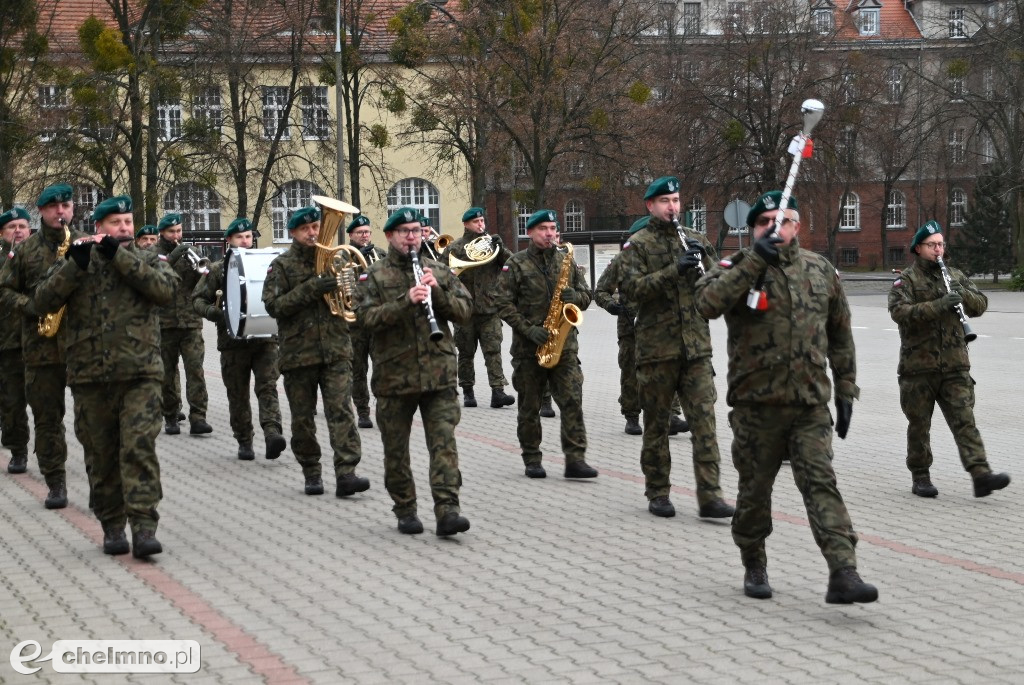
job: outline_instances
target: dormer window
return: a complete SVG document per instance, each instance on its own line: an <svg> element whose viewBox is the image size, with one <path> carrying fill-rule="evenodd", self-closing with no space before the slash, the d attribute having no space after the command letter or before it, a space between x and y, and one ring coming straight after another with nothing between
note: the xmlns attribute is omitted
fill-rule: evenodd
<svg viewBox="0 0 1024 685"><path fill-rule="evenodd" d="M875 36L880 34L880 8L863 8L858 11L857 23L860 35L865 36Z"/></svg>
<svg viewBox="0 0 1024 685"><path fill-rule="evenodd" d="M814 9L812 15L812 20L814 31L820 34L828 34L833 30L834 26L833 9Z"/></svg>

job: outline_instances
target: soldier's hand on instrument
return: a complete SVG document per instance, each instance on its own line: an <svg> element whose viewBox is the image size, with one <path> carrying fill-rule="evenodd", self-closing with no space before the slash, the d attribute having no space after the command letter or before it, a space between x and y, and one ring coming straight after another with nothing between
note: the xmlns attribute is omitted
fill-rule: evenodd
<svg viewBox="0 0 1024 685"><path fill-rule="evenodd" d="M324 272L316 276L314 280L314 289L317 294L324 294L332 292L338 289L338 283L336 277L328 272Z"/></svg>
<svg viewBox="0 0 1024 685"><path fill-rule="evenodd" d="M421 279L421 284L426 286L433 287L438 285L436 278L429 267L424 267L422 271L423 271L423 275Z"/></svg>
<svg viewBox="0 0 1024 685"><path fill-rule="evenodd" d="M204 316L206 320L216 323L221 319L221 313L220 309L210 304L206 309Z"/></svg>
<svg viewBox="0 0 1024 685"><path fill-rule="evenodd" d="M120 246L120 242L111 236L106 234L97 244L97 248L102 255L108 259L113 259Z"/></svg>
<svg viewBox="0 0 1024 685"><path fill-rule="evenodd" d="M963 303L963 296L955 290L953 290L943 295L939 300L941 308L952 308Z"/></svg>
<svg viewBox="0 0 1024 685"><path fill-rule="evenodd" d="M430 292L430 287L422 283L413 286L408 292L409 298L413 304L420 304L428 299Z"/></svg>
<svg viewBox="0 0 1024 685"><path fill-rule="evenodd" d="M763 236L754 242L753 248L755 253L771 266L775 266L779 264L779 252L777 245L782 242L782 238L773 235L769 233Z"/></svg>
<svg viewBox="0 0 1024 685"><path fill-rule="evenodd" d="M497 250L501 249L503 246L503 240L500 235L496 234L491 234L491 242L494 249Z"/></svg>
<svg viewBox="0 0 1024 685"><path fill-rule="evenodd" d="M561 299L566 303L573 304L577 304L578 300L577 301L578 296L576 290L571 287L564 287L561 292Z"/></svg>
<svg viewBox="0 0 1024 685"><path fill-rule="evenodd" d="M189 248L189 245L183 243L179 243L168 255L168 260L172 263L176 262Z"/></svg>
<svg viewBox="0 0 1024 685"><path fill-rule="evenodd" d="M23 306L23 315L30 320L35 320L47 313L44 312L39 312L35 305L34 301L30 296Z"/></svg>
<svg viewBox="0 0 1024 685"><path fill-rule="evenodd" d="M841 439L845 439L847 435L852 415L852 401L848 399L837 396L835 401L837 413L835 429L836 435Z"/></svg>
<svg viewBox="0 0 1024 685"><path fill-rule="evenodd" d="M532 326L527 331L526 336L531 342L539 346L547 342L549 337L549 333L547 329L542 326Z"/></svg>
<svg viewBox="0 0 1024 685"><path fill-rule="evenodd" d="M703 244L698 240L694 238L686 238L686 243L688 250L699 250L703 256L706 254L706 250Z"/></svg>
<svg viewBox="0 0 1024 685"><path fill-rule="evenodd" d="M66 257L74 260L80 269L87 270L90 261L91 251L93 246L93 242L80 242L76 241L69 246Z"/></svg>
<svg viewBox="0 0 1024 685"><path fill-rule="evenodd" d="M694 269L701 263L701 258L702 254L700 250L688 250L680 256L677 263L677 269L680 276L685 275L689 270Z"/></svg>
<svg viewBox="0 0 1024 685"><path fill-rule="evenodd" d="M609 313L617 316L622 314L625 312L625 308L622 304L618 302L613 301L605 308Z"/></svg>

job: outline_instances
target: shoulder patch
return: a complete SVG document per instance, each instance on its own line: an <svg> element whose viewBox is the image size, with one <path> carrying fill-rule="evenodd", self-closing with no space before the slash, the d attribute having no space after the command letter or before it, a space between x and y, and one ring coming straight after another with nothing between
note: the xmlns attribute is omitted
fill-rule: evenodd
<svg viewBox="0 0 1024 685"><path fill-rule="evenodd" d="M368 273L363 272L365 273L361 273L358 280L361 281L366 281L368 278Z"/></svg>
<svg viewBox="0 0 1024 685"><path fill-rule="evenodd" d="M502 266L502 272L506 272L509 271L509 266L506 264Z"/></svg>
<svg viewBox="0 0 1024 685"><path fill-rule="evenodd" d="M893 288L901 286L902 282L902 278L897 278L893 283Z"/></svg>
<svg viewBox="0 0 1024 685"><path fill-rule="evenodd" d="M268 274L271 273L271 272L273 268L271 264L269 267L268 265L267 272Z"/></svg>
<svg viewBox="0 0 1024 685"><path fill-rule="evenodd" d="M629 249L631 246L631 241L628 241L623 244L622 249L623 250Z"/></svg>
<svg viewBox="0 0 1024 685"><path fill-rule="evenodd" d="M718 262L719 266L728 269L733 266L733 261L727 258L723 258Z"/></svg>
<svg viewBox="0 0 1024 685"><path fill-rule="evenodd" d="M164 254L158 254L158 259L165 262L168 261L167 256Z"/></svg>

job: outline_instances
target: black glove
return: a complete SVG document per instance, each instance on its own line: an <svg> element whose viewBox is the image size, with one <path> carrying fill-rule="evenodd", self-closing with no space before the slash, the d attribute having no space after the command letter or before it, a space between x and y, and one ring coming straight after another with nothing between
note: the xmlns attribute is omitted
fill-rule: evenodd
<svg viewBox="0 0 1024 685"><path fill-rule="evenodd" d="M564 303L577 304L578 300L577 301L578 296L576 290L570 287L564 287L561 292L561 298Z"/></svg>
<svg viewBox="0 0 1024 685"><path fill-rule="evenodd" d="M782 238L770 234L766 234L754 242L753 248L755 253L763 259L769 266L777 266L779 263L779 252L777 245L782 242Z"/></svg>
<svg viewBox="0 0 1024 685"><path fill-rule="evenodd" d="M704 245L698 240L693 238L686 238L685 240L688 250L699 250L703 256L706 252Z"/></svg>
<svg viewBox="0 0 1024 685"><path fill-rule="evenodd" d="M491 242L495 251L500 250L503 246L503 241L500 235L496 234L491 234Z"/></svg>
<svg viewBox="0 0 1024 685"><path fill-rule="evenodd" d="M326 294L338 289L337 279L332 275L327 272L320 274L314 278L314 289L317 294Z"/></svg>
<svg viewBox="0 0 1024 685"><path fill-rule="evenodd" d="M698 249L690 249L680 256L677 263L677 270L680 276L685 275L689 270L694 269L701 263L702 252Z"/></svg>
<svg viewBox="0 0 1024 685"><path fill-rule="evenodd" d="M189 248L188 244L181 243L171 251L168 255L168 260L172 265L176 263L180 258Z"/></svg>
<svg viewBox="0 0 1024 685"><path fill-rule="evenodd" d="M963 303L963 298L961 294L955 290L953 290L939 298L940 307L943 309L951 309Z"/></svg>
<svg viewBox="0 0 1024 685"><path fill-rule="evenodd" d="M74 242L69 246L66 258L73 259L80 269L84 271L88 269L93 242Z"/></svg>
<svg viewBox="0 0 1024 685"><path fill-rule="evenodd" d="M835 431L837 436L841 439L845 439L848 431L852 414L852 401L840 397L836 397L836 411L837 413Z"/></svg>
<svg viewBox="0 0 1024 685"><path fill-rule="evenodd" d="M120 246L120 242L111 236L106 234L97 244L97 248L101 254L109 260L112 260Z"/></svg>
<svg viewBox="0 0 1024 685"><path fill-rule="evenodd" d="M547 342L549 337L548 330L541 326L531 326L526 334L527 339L538 346Z"/></svg>
<svg viewBox="0 0 1024 685"><path fill-rule="evenodd" d="M211 305L206 308L204 318L214 323L219 322L222 318L221 314L221 310L215 306Z"/></svg>
<svg viewBox="0 0 1024 685"><path fill-rule="evenodd" d="M625 306L618 302L613 301L605 308L609 313L617 316L622 314L626 312Z"/></svg>

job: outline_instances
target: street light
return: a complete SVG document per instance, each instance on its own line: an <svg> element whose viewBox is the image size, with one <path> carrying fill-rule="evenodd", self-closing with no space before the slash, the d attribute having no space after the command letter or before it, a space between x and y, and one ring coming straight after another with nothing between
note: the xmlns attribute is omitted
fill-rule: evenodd
<svg viewBox="0 0 1024 685"><path fill-rule="evenodd" d="M342 62L341 17L341 0L337 0L336 11L335 73L336 81L336 121L337 155L336 159L337 169L337 185L338 199L343 201L345 192L344 174L345 158L343 131L343 125Z"/></svg>

